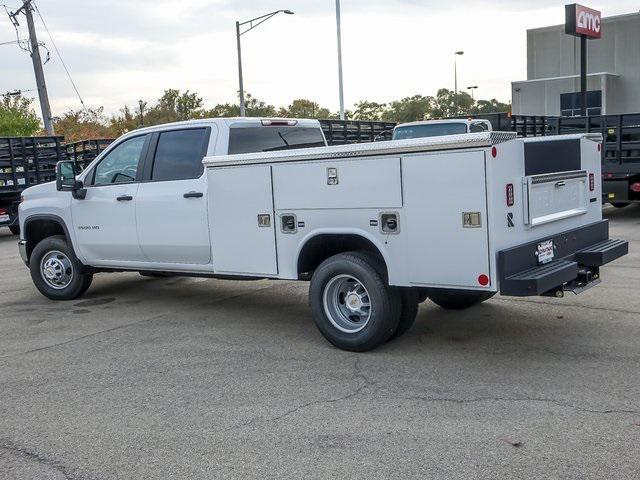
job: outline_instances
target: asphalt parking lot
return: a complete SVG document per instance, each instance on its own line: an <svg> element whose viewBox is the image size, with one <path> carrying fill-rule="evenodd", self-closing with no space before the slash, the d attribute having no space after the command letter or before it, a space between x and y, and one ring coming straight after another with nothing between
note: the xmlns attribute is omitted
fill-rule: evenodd
<svg viewBox="0 0 640 480"><path fill-rule="evenodd" d="M640 464L640 206L620 210L606 209L613 235L631 241L631 254L602 270L603 284L576 297L511 299L497 297L479 307L463 312L445 311L428 302L422 305L415 328L403 337L369 354L352 354L332 348L317 332L307 306L306 283L256 281L247 283L185 278L150 279L134 274L99 274L85 297L69 303L53 303L37 293L17 254L16 239L3 229L0 240L0 479L408 478L639 478Z"/></svg>

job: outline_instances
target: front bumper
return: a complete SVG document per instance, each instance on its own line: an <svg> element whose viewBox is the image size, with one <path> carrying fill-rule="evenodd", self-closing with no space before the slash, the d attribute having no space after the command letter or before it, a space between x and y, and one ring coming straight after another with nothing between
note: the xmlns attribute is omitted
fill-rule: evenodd
<svg viewBox="0 0 640 480"><path fill-rule="evenodd" d="M20 255L24 263L28 266L27 246L27 242L24 240L22 240L18 242L18 247Z"/></svg>
<svg viewBox="0 0 640 480"><path fill-rule="evenodd" d="M599 267L628 254L628 242L623 240L610 239L608 219L586 226L498 252L498 264L500 275L500 291L501 295L518 296L552 295L559 296L566 290L578 293L600 282ZM554 260L544 265L538 265L537 253L538 245L546 240L553 240L554 248Z"/></svg>

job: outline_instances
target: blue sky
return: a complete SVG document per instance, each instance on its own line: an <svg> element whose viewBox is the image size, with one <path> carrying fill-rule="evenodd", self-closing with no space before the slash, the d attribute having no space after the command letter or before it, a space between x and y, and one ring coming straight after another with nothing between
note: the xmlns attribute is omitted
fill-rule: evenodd
<svg viewBox="0 0 640 480"><path fill-rule="evenodd" d="M238 88L234 22L279 9L292 9L295 16L279 15L242 38L246 90L272 104L283 105L298 97L312 98L335 111L338 107L334 0L136 0L37 0L38 6L88 106L103 105L109 114L124 105L157 98L165 88L189 89L202 94L207 105L234 100ZM346 107L364 99L384 102L415 94L432 95L440 87L453 88L453 52L462 49L466 53L459 61L459 88L478 84L477 96L507 101L510 97L510 81L526 78L526 29L564 22L564 1L485 0L431 1L405 0L342 0L343 47ZM35 17L39 39L51 49L51 61L44 67L54 115L80 105L39 19ZM29 56L14 45L1 45L0 91L35 88ZM605 0L587 5L602 10L605 16L638 11L638 1ZM6 15L0 9L0 43L16 37ZM1 0L10 8L18 6L20 0Z"/></svg>

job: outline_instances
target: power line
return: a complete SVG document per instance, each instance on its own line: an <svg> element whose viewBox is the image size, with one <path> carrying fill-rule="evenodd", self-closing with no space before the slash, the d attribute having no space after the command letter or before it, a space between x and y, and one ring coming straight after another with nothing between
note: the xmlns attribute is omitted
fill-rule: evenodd
<svg viewBox="0 0 640 480"><path fill-rule="evenodd" d="M47 26L45 21L38 8L38 7L34 0L32 3L35 8L35 10L43 25L50 39L56 53L62 65L75 92L78 97L83 108L87 109L86 108L85 104L72 77L70 72L66 64L63 59L61 54Z"/></svg>

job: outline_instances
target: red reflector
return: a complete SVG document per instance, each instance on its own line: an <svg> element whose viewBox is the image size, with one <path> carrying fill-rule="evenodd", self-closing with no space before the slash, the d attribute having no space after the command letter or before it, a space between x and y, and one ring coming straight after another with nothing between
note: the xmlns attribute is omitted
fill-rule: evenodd
<svg viewBox="0 0 640 480"><path fill-rule="evenodd" d="M602 148L602 144L600 143L598 143L597 148L598 152L601 152Z"/></svg>
<svg viewBox="0 0 640 480"><path fill-rule="evenodd" d="M640 193L640 183L633 183L630 188L633 192L638 193Z"/></svg>
<svg viewBox="0 0 640 480"><path fill-rule="evenodd" d="M494 147L492 147L491 153L493 158L496 158L497 156L497 149L494 145Z"/></svg>
<svg viewBox="0 0 640 480"><path fill-rule="evenodd" d="M594 175L595 174L591 173L589 175L589 187L590 191L594 191L595 189L595 180Z"/></svg>
<svg viewBox="0 0 640 480"><path fill-rule="evenodd" d="M484 274L480 274L478 278L478 283L482 286L486 286L489 284L490 280L488 276Z"/></svg>
<svg viewBox="0 0 640 480"><path fill-rule="evenodd" d="M511 207L512 206L514 205L514 188L513 184L507 184L506 187L506 198L507 206Z"/></svg>

